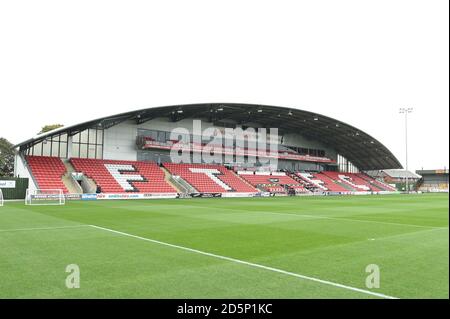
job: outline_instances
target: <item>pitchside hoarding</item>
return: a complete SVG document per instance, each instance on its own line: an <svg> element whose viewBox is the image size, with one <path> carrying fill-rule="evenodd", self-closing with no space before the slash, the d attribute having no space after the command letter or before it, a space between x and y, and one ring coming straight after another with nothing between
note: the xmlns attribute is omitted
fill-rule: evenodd
<svg viewBox="0 0 450 319"><path fill-rule="evenodd" d="M0 188L16 188L16 181L14 180L0 180Z"/></svg>

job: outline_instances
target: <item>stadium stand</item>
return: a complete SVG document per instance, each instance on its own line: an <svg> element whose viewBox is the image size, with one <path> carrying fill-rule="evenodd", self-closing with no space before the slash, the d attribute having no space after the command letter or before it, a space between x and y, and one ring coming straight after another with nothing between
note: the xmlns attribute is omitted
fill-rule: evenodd
<svg viewBox="0 0 450 319"><path fill-rule="evenodd" d="M365 180L377 188L382 191L396 191L396 188L383 182L371 177L368 175L364 173L356 173L357 176Z"/></svg>
<svg viewBox="0 0 450 319"><path fill-rule="evenodd" d="M255 172L251 170L247 171L239 171L237 172L239 176L255 187L268 192L276 194L285 194L286 190L285 185L288 188L296 187L297 190L294 189L295 192L309 192L300 183L289 176L284 172Z"/></svg>
<svg viewBox="0 0 450 319"><path fill-rule="evenodd" d="M445 169L425 170L419 170L415 173L423 177L418 181L416 187L418 191L427 192L449 192L449 170L444 168Z"/></svg>
<svg viewBox="0 0 450 319"><path fill-rule="evenodd" d="M353 173L344 173L338 172L324 171L322 173L331 179L338 183L346 184L351 187L352 190L362 192L360 191L365 191L365 192L374 190L378 191L381 189L376 188L372 185L371 185L365 180Z"/></svg>
<svg viewBox="0 0 450 319"><path fill-rule="evenodd" d="M298 176L304 179L308 182L314 184L318 186L320 190L324 191L337 192L348 192L353 190L351 189L346 188L337 182L337 181L321 172L322 173L312 172L307 172L305 173L297 173Z"/></svg>
<svg viewBox="0 0 450 319"><path fill-rule="evenodd" d="M298 185L299 183L288 176L284 173L257 172L250 174L242 174L242 172L237 172L241 177L254 186L261 185L277 184L278 185Z"/></svg>
<svg viewBox="0 0 450 319"><path fill-rule="evenodd" d="M297 172L295 174L309 185L316 188L317 190L324 191L328 191L328 189L325 185L325 183L321 180L316 178L313 173L305 172Z"/></svg>
<svg viewBox="0 0 450 319"><path fill-rule="evenodd" d="M220 165L210 164L186 164L164 163L164 167L173 175L179 176L193 187L199 192L216 193L236 192L249 193L255 193L257 190L237 176L234 172Z"/></svg>
<svg viewBox="0 0 450 319"><path fill-rule="evenodd" d="M283 172L260 172L251 170L234 172L221 165L213 164L186 164L164 163L164 166L170 174L180 177L197 192L216 193L236 192L245 193L254 193L260 190L278 194L294 193L299 194L319 191L349 193L347 192L382 191L396 191L393 187L377 180L363 173L344 173L331 171L313 172L298 172L291 174ZM100 187L102 192L107 193L139 192L144 193L173 193L178 191L166 180L163 169L153 162L72 158L70 161L76 172L81 172L91 179ZM67 170L61 159L57 157L35 156L28 156L27 161L39 188L44 189L62 189L65 194L69 192L62 179Z"/></svg>
<svg viewBox="0 0 450 319"><path fill-rule="evenodd" d="M90 178L94 180L97 185L101 187L102 192L107 193L140 192L145 193L173 193L177 191L165 180L165 176L163 171L155 162L126 161L72 158L70 161L77 172L81 172Z"/></svg>
<svg viewBox="0 0 450 319"><path fill-rule="evenodd" d="M39 189L61 189L65 193L69 193L68 189L67 189L62 180L63 175L67 172L63 162L59 157L37 156L27 156L26 160L30 168Z"/></svg>

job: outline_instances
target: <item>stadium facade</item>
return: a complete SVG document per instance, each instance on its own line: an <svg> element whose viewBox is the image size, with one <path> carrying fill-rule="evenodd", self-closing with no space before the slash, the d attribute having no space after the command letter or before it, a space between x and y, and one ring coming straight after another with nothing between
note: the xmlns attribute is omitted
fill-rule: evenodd
<svg viewBox="0 0 450 319"><path fill-rule="evenodd" d="M149 198L156 194L225 194L263 194L352 193L395 191L392 187L372 178L363 172L385 169L401 168L401 164L384 145L363 131L338 120L319 114L292 108L262 105L227 103L210 103L154 107L113 115L50 131L31 138L16 145L15 176L29 178L31 189L62 189L65 194L108 194L112 198L112 194L129 194L126 196L145 194ZM231 131L236 131L255 132L247 141L241 144L239 139L226 134ZM264 142L256 141L256 136L263 132ZM182 162L173 159L182 154L187 155ZM267 160L277 165L266 166ZM204 158L215 159L212 163Z"/></svg>

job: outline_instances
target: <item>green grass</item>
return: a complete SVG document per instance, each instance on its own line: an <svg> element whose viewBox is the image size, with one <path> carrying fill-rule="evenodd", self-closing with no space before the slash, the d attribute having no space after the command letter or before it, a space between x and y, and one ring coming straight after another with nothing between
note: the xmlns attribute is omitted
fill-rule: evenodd
<svg viewBox="0 0 450 319"><path fill-rule="evenodd" d="M184 250L83 225L95 225L143 237L274 268L400 298L449 298L449 243L448 222L449 216L448 195L392 195L386 196L309 197L124 201L67 202L65 206L26 206L18 202L7 202L0 210L0 298L377 298L371 295ZM81 274L81 286L78 290L65 288L66 268L67 264L78 264ZM381 270L381 287L370 289L365 286L366 275L365 269L368 264L377 264ZM57 228L77 225L81 227Z"/></svg>

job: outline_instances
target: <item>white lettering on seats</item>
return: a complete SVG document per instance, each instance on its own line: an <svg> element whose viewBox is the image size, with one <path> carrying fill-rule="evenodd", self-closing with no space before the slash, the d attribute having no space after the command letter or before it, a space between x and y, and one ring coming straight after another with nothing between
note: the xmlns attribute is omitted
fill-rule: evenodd
<svg viewBox="0 0 450 319"><path fill-rule="evenodd" d="M355 184L351 178L351 177L344 175L339 174L339 179L345 182L354 188L361 189L359 190L369 191L370 189L367 185L363 185Z"/></svg>
<svg viewBox="0 0 450 319"><path fill-rule="evenodd" d="M126 191L134 191L135 187L129 182L138 181L147 181L144 177L138 174L122 174L122 172L137 172L136 168L132 165L120 164L104 164L106 168L112 176L122 188Z"/></svg>
<svg viewBox="0 0 450 319"><path fill-rule="evenodd" d="M324 186L324 182L322 180L318 179L314 179L313 175L312 175L308 173L300 173L300 174L304 179L320 188L321 189L325 191L329 190Z"/></svg>
<svg viewBox="0 0 450 319"><path fill-rule="evenodd" d="M194 173L201 173L206 175L213 181L227 191L232 190L232 188L217 177L216 175L218 175L222 174L219 170L215 169L197 168L189 168L190 171Z"/></svg>

